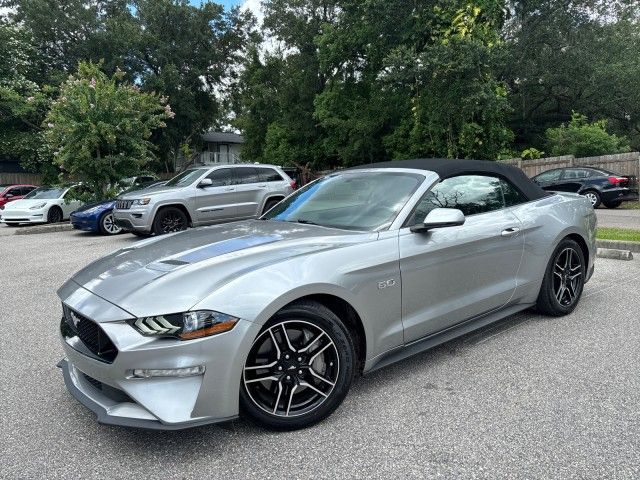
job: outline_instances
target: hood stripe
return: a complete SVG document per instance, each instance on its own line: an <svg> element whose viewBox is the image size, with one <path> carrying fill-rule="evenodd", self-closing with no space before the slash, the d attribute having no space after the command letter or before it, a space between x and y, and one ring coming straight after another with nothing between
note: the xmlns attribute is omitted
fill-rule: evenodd
<svg viewBox="0 0 640 480"><path fill-rule="evenodd" d="M193 250L181 256L174 257L171 259L190 263L194 263L248 248L275 242L283 238L279 235L270 235L266 236L246 236L215 243Z"/></svg>

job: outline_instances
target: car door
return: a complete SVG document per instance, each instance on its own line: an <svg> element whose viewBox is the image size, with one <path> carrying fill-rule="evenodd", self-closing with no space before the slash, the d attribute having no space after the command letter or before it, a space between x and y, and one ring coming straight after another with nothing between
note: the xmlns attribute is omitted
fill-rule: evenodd
<svg viewBox="0 0 640 480"><path fill-rule="evenodd" d="M197 221L199 224L216 223L233 219L237 216L236 199L236 192L235 177L231 168L219 168L210 172L205 178L210 179L213 183L209 186L196 186L195 203Z"/></svg>
<svg viewBox="0 0 640 480"><path fill-rule="evenodd" d="M568 168L563 170L561 177L556 183L554 189L556 191L578 193L582 188L582 187L590 173L589 170L581 168Z"/></svg>
<svg viewBox="0 0 640 480"><path fill-rule="evenodd" d="M505 198L512 194L515 187L501 178L479 175L463 175L443 180L426 193L399 234L399 248L402 285L402 316L406 343L437 332L469 319L502 307L509 301L516 288L516 277L524 249L524 236L520 233L521 223L511 211ZM436 207L459 208L465 215L465 222L462 226L437 229L424 233L412 233L408 227L424 220L427 213Z"/></svg>
<svg viewBox="0 0 640 480"><path fill-rule="evenodd" d="M556 187L559 182L562 175L563 169L554 169L542 173L534 177L532 180L545 190L552 191L556 190Z"/></svg>
<svg viewBox="0 0 640 480"><path fill-rule="evenodd" d="M235 170L237 185L237 194L236 198L237 204L237 216L243 218L257 216L259 207L260 207L265 196L270 191L267 182L261 180L257 167L236 167Z"/></svg>
<svg viewBox="0 0 640 480"><path fill-rule="evenodd" d="M63 220L69 219L71 213L81 207L85 203L81 201L74 198L74 194L82 193L82 187L78 185L70 188L62 195L59 205L63 212Z"/></svg>

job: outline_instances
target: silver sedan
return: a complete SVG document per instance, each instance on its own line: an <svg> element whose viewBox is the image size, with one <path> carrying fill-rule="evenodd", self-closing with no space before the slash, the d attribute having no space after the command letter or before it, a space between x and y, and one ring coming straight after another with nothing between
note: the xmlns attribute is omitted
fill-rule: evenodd
<svg viewBox="0 0 640 480"><path fill-rule="evenodd" d="M383 163L334 173L309 184L280 202L260 219L205 227L146 240L115 252L81 270L59 289L64 311L59 331L66 356L60 363L68 390L104 423L158 429L177 429L232 419L241 414L272 430L307 427L329 416L344 399L354 378L530 307L550 316L566 315L576 308L584 285L594 271L596 217L590 203L580 195L545 193L517 169L491 162L430 159Z"/></svg>

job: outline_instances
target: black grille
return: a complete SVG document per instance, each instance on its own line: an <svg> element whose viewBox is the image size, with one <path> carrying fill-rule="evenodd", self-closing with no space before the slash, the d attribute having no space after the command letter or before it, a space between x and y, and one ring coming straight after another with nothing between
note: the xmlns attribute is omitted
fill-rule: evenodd
<svg viewBox="0 0 640 480"><path fill-rule="evenodd" d="M84 378L94 387L102 392L106 396L117 402L133 402L133 400L123 391L116 388L110 386L82 372L81 372Z"/></svg>
<svg viewBox="0 0 640 480"><path fill-rule="evenodd" d="M123 210L130 209L133 203L133 200L117 200L116 204L116 208L120 210Z"/></svg>
<svg viewBox="0 0 640 480"><path fill-rule="evenodd" d="M66 325L62 327L62 333L68 336L71 333L77 336L87 348L91 352L102 360L108 363L112 363L117 356L118 350L109 338L99 326L98 324L63 305L64 315L64 322Z"/></svg>

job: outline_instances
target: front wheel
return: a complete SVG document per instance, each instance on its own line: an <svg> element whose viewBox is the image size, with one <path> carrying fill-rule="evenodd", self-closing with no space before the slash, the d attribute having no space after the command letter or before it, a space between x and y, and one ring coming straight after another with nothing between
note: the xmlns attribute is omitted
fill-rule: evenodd
<svg viewBox="0 0 640 480"><path fill-rule="evenodd" d="M173 207L167 207L162 209L157 213L154 221L152 230L154 234L159 235L181 231L188 229L188 220L186 215L181 209Z"/></svg>
<svg viewBox="0 0 640 480"><path fill-rule="evenodd" d="M58 207L56 206L52 206L49 210L47 214L47 223L58 223L62 221L63 219L63 214L62 210Z"/></svg>
<svg viewBox="0 0 640 480"><path fill-rule="evenodd" d="M571 313L577 305L581 296L584 287L586 268L584 255L579 245L573 240L565 237L554 251L547 267L536 305L539 312L553 316L561 316Z"/></svg>
<svg viewBox="0 0 640 480"><path fill-rule="evenodd" d="M347 394L354 376L356 360L353 342L345 326L331 310L316 302L301 302L287 307L274 316L265 326L254 342L246 360L241 382L240 399L242 411L257 424L274 430L291 430L308 427L326 418L340 405Z"/></svg>
<svg viewBox="0 0 640 480"><path fill-rule="evenodd" d="M122 228L115 223L114 218L112 212L108 212L103 214L99 221L99 226L100 232L104 235L114 235L122 233Z"/></svg>

